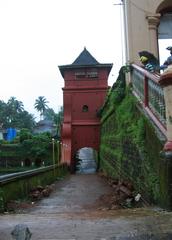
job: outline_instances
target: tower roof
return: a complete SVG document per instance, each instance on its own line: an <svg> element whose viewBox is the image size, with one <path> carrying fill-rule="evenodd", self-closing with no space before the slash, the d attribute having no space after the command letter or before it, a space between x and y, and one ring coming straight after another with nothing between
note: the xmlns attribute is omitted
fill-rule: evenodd
<svg viewBox="0 0 172 240"><path fill-rule="evenodd" d="M84 49L72 64L73 65L95 65L100 63L89 53L89 52L85 47Z"/></svg>
<svg viewBox="0 0 172 240"><path fill-rule="evenodd" d="M64 78L64 72L67 70L71 69L75 69L89 67L106 68L110 71L112 67L113 64L109 63L103 64L99 63L89 52L85 47L84 49L75 60L72 64L66 65L58 66L61 73Z"/></svg>

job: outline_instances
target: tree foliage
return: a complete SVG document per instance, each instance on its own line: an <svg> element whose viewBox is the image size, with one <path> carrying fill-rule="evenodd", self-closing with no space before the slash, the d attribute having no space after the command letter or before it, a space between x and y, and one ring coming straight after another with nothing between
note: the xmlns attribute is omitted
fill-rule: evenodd
<svg viewBox="0 0 172 240"><path fill-rule="evenodd" d="M47 102L48 104L48 102L44 96L39 96L35 101L35 102L34 106L37 111L40 112L40 119L44 118L45 112L48 108Z"/></svg>
<svg viewBox="0 0 172 240"><path fill-rule="evenodd" d="M34 116L26 111L25 109L24 111L24 106L22 102L17 100L15 97L11 97L6 104L4 101L0 100L0 124L4 127L2 128L7 128L12 127L21 129L22 128L27 128L32 130L35 124Z"/></svg>
<svg viewBox="0 0 172 240"><path fill-rule="evenodd" d="M34 160L38 159L42 160L46 160L48 159L51 152L51 148L52 142L51 135L48 133L44 133L33 135L27 135L30 133L26 132L28 133L24 132L26 133L25 138L21 143L21 156L24 158L26 158L26 156L31 159Z"/></svg>
<svg viewBox="0 0 172 240"><path fill-rule="evenodd" d="M50 120L54 122L55 118L55 117L57 113L55 113L55 111L51 108L47 108L44 113L44 119L46 120Z"/></svg>
<svg viewBox="0 0 172 240"><path fill-rule="evenodd" d="M63 120L63 108L61 105L59 112L57 113L56 114L52 108L50 108L46 109L44 113L44 119L53 121L57 128L58 135L60 131L60 127Z"/></svg>
<svg viewBox="0 0 172 240"><path fill-rule="evenodd" d="M59 134L60 136L61 123L62 125L63 117L63 107L61 106L60 110L56 115L54 121L57 127L57 131Z"/></svg>
<svg viewBox="0 0 172 240"><path fill-rule="evenodd" d="M33 138L32 137L32 135L30 131L26 128L22 128L20 131L19 138L21 144L24 140L26 140Z"/></svg>

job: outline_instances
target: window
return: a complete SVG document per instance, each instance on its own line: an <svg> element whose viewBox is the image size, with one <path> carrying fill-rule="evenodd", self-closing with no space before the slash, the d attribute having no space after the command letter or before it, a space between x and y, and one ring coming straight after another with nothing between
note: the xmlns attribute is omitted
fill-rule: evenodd
<svg viewBox="0 0 172 240"><path fill-rule="evenodd" d="M75 79L78 79L83 78L81 79L86 78L98 78L98 73L97 69L93 68L86 70L82 70L75 72Z"/></svg>
<svg viewBox="0 0 172 240"><path fill-rule="evenodd" d="M87 77L90 78L97 78L98 76L98 72L96 71L92 72L87 72Z"/></svg>
<svg viewBox="0 0 172 240"><path fill-rule="evenodd" d="M88 106L87 105L83 105L82 110L82 112L88 112Z"/></svg>
<svg viewBox="0 0 172 240"><path fill-rule="evenodd" d="M85 78L86 74L85 72L76 72L75 74L75 78Z"/></svg>

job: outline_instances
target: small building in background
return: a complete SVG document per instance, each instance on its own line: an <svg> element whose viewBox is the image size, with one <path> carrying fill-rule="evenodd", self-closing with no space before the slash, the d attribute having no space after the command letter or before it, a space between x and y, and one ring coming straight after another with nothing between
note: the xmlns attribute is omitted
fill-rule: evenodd
<svg viewBox="0 0 172 240"><path fill-rule="evenodd" d="M37 123L35 128L34 129L34 134L44 133L49 132L53 137L57 135L57 130L56 126L53 121L49 120L42 120Z"/></svg>

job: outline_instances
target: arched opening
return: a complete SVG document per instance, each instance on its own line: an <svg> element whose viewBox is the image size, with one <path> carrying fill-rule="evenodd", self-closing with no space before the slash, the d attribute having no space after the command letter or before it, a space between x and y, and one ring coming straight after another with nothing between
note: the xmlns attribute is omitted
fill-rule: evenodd
<svg viewBox="0 0 172 240"><path fill-rule="evenodd" d="M78 150L75 155L76 165L76 173L82 174L86 174L95 173L97 171L98 157L97 151L94 149L89 147L85 147Z"/></svg>
<svg viewBox="0 0 172 240"><path fill-rule="evenodd" d="M161 14L159 27L158 28L158 35L159 53L160 64L161 66L170 55L170 51L166 49L168 48L166 47L172 46L172 4L171 0L164 0L159 6L156 12Z"/></svg>

